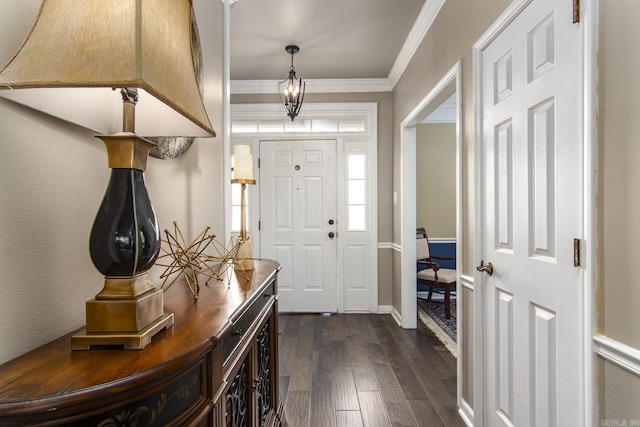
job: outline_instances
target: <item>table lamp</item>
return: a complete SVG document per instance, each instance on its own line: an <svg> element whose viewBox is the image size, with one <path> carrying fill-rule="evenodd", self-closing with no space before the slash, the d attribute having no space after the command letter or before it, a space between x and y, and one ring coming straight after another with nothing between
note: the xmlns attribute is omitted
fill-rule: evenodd
<svg viewBox="0 0 640 427"><path fill-rule="evenodd" d="M149 282L148 273L159 253L161 240L157 219L146 189L144 174L149 151L155 145L145 137L171 136L190 137L209 137L215 135L204 107L198 82L201 59L196 26L190 0L44 0L35 24L24 44L0 73L0 96L98 132L106 145L111 176L101 205L95 219L90 238L90 255L95 266L105 277L103 289L86 304L86 330L71 338L72 349L89 349L93 346L114 345L140 350L150 343L152 336L173 324L173 313L163 313L163 293Z"/></svg>
<svg viewBox="0 0 640 427"><path fill-rule="evenodd" d="M235 262L235 268L244 271L254 270L254 262L251 244L247 236L246 223L246 184L254 184L257 182L253 178L252 156L248 145L234 145L234 154L232 160L232 177L231 182L237 184L241 184L241 229L238 241L238 250Z"/></svg>

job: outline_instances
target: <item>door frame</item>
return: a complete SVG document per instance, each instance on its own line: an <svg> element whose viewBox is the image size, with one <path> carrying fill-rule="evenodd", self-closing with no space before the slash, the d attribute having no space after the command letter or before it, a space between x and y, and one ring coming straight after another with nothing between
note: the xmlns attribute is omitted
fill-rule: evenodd
<svg viewBox="0 0 640 427"><path fill-rule="evenodd" d="M596 91L597 75L596 59L597 45L597 28L599 1L581 3L580 11L580 66L582 71L578 77L582 89L580 111L580 122L582 143L580 155L582 159L583 201L582 221L584 238L581 242L581 264L584 271L582 307L583 319L580 329L583 357L578 363L582 364L583 378L582 391L585 416L584 425L589 426L596 425L594 377L595 373L594 358L595 308L594 303L597 268L596 261L596 170L597 166L596 147L597 138L596 127L597 95ZM473 46L474 112L474 157L475 161L474 222L474 265L479 265L483 255L483 218L482 181L484 174L482 159L483 146L482 75L482 58L483 52L501 31L534 0L514 0ZM485 339L483 329L485 316L483 292L485 276L482 272L474 271L474 282L479 291L474 293L473 309L474 315L474 324L478 326L474 328L474 397L473 420L475 426L483 426L485 421L484 392L484 363Z"/></svg>
<svg viewBox="0 0 640 427"><path fill-rule="evenodd" d="M367 191L367 222L368 226L367 255L369 294L369 309L364 311L374 313L379 313L378 296L378 220L377 157L378 145L377 102L345 102L341 103L305 103L301 113L296 120L298 124L305 119L338 118L365 118L365 130L361 132L251 132L233 133L233 120L252 121L264 120L278 121L295 126L284 114L282 105L270 103L250 104L230 104L230 137L227 145L241 143L251 145L255 160L259 152L260 141L287 140L337 140L336 150L338 187L337 222L338 243L337 252L337 302L338 312L345 312L345 301L348 288L345 283L348 276L348 265L343 261L347 250L347 211L344 207L346 202L346 192L341 184L345 178L345 168L350 142L359 143L366 142L368 146ZM258 230L260 181L258 181L249 195L250 214L253 219L248 228ZM225 170L225 206L231 206L230 170ZM225 230L226 242L231 238L231 217L225 209ZM259 235L254 240L254 254L259 258ZM258 176L258 162L254 160L254 176Z"/></svg>
<svg viewBox="0 0 640 427"><path fill-rule="evenodd" d="M456 257L456 274L458 287L456 311L458 330L456 347L457 353L457 401L459 409L469 407L462 397L463 360L462 347L463 328L462 287L473 289L473 279L461 274L462 247L461 242L463 226L462 217L462 107L462 60L458 60L455 64L425 97L401 123L401 230L402 240L401 263L401 312L398 321L404 329L415 329L417 325L416 247L415 242L417 196L416 163L416 127L445 100L455 93L456 97Z"/></svg>
<svg viewBox="0 0 640 427"><path fill-rule="evenodd" d="M460 260L460 242L462 229L461 212L461 156L462 152L461 127L461 101L462 97L461 76L461 60L459 60L401 123L401 172L401 231L402 239L401 262L401 312L396 320L404 329L416 329L417 322L416 248L415 244L417 183L416 178L416 126L420 123L444 101L452 94L456 93L456 223L456 257ZM458 280L460 273L460 262L456 263Z"/></svg>

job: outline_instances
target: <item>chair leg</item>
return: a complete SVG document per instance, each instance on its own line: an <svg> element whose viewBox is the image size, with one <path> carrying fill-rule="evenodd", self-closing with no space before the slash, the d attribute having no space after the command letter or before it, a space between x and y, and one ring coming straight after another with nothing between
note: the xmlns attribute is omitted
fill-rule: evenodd
<svg viewBox="0 0 640 427"><path fill-rule="evenodd" d="M433 292L433 286L430 286L429 288L428 295L427 301L431 301Z"/></svg>
<svg viewBox="0 0 640 427"><path fill-rule="evenodd" d="M450 319L451 318L450 299L450 287L449 285L445 285L444 290L444 295L445 315L446 319Z"/></svg>

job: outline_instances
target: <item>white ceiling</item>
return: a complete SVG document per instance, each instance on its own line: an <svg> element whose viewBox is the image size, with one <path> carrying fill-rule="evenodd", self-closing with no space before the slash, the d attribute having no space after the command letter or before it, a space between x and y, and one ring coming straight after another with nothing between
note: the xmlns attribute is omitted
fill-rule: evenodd
<svg viewBox="0 0 640 427"><path fill-rule="evenodd" d="M416 20L425 4L425 0L239 0L231 9L230 67L232 80L282 80L287 76L291 58L285 51L285 45L297 44L301 51L293 57L297 76L306 79L387 78Z"/></svg>

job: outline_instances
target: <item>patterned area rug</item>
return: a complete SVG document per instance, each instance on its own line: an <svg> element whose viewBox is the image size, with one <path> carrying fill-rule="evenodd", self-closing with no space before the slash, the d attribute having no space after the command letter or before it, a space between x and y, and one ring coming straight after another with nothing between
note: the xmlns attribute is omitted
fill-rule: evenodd
<svg viewBox="0 0 640 427"><path fill-rule="evenodd" d="M444 304L440 301L427 301L426 299L418 298L418 303L419 311L422 311L431 321L437 325L440 329L451 341L455 345L457 338L456 315L456 300L452 298L451 303L451 319L445 319Z"/></svg>

